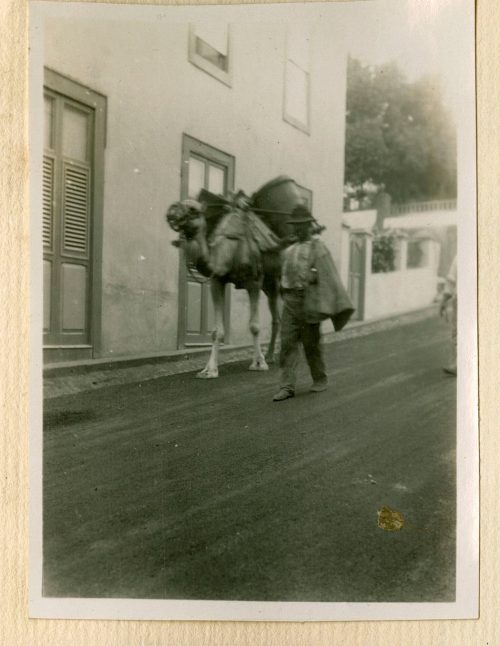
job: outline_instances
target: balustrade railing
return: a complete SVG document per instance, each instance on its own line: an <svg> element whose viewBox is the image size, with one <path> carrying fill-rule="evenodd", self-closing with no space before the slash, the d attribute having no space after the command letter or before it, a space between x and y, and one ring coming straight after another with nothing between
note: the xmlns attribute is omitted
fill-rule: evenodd
<svg viewBox="0 0 500 646"><path fill-rule="evenodd" d="M447 211L456 210L457 206L457 199L449 199L447 200L439 200L423 202L416 202L400 204L393 204L391 207L391 215L402 215L415 213L446 210Z"/></svg>

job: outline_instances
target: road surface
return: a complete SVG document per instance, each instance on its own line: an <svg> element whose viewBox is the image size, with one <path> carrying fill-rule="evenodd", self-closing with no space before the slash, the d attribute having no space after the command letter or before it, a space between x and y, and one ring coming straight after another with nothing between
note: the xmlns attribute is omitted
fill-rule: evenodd
<svg viewBox="0 0 500 646"><path fill-rule="evenodd" d="M296 398L278 403L271 402L279 380L276 367L267 373L248 372L244 363L223 366L219 380L197 380L189 373L47 400L44 415L44 594L48 596L309 601L453 601L455 576L455 379L442 375L441 366L446 364L447 332L440 320L428 320L324 346L331 388L326 393L308 393L309 380L303 359ZM402 514L405 526L399 531L386 531L377 525L377 513L384 505Z"/></svg>

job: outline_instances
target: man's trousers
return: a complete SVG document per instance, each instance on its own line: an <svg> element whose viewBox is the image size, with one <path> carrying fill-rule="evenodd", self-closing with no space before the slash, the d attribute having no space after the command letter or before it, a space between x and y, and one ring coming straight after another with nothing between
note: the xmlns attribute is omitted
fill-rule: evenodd
<svg viewBox="0 0 500 646"><path fill-rule="evenodd" d="M299 344L302 343L314 384L327 384L327 377L320 342L320 323L307 323L304 308L304 293L300 291L285 291L283 295L284 300L281 327L281 345L280 358L281 378L280 387L291 392L295 392L296 375L299 352Z"/></svg>

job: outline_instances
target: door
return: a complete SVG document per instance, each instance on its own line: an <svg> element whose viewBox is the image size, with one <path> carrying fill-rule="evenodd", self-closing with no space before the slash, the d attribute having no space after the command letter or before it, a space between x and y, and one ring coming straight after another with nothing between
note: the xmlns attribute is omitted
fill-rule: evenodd
<svg viewBox="0 0 500 646"><path fill-rule="evenodd" d="M45 358L49 360L87 358L93 355L93 314L96 249L99 229L96 225L97 197L102 183L98 175L101 165L96 153L99 147L96 143L102 128L96 130L96 111L104 99L100 96L100 103L92 102L90 92L81 86L48 70L44 92L44 144L42 182L43 188L43 268L44 301L43 316ZM90 99L79 100L83 90ZM102 121L103 115L99 113L98 120Z"/></svg>
<svg viewBox="0 0 500 646"><path fill-rule="evenodd" d="M365 236L358 234L351 234L350 239L349 270L348 291L351 300L355 309L354 318L358 320L363 320L364 314L364 283L366 259L366 240Z"/></svg>
<svg viewBox="0 0 500 646"><path fill-rule="evenodd" d="M181 177L181 199L198 197L200 190L204 188L215 194L227 195L229 191L234 190L234 157L185 135L183 139L183 159ZM184 258L181 253L180 265L179 334L179 346L205 345L211 343L211 336L214 326L214 315L210 292L209 281L194 270L187 270ZM229 285L226 289L226 304L224 320L225 332L225 341L228 342L229 328Z"/></svg>

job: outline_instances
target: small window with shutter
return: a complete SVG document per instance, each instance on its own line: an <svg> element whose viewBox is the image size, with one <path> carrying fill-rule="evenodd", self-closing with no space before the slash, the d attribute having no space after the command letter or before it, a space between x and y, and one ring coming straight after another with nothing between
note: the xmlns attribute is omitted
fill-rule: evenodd
<svg viewBox="0 0 500 646"><path fill-rule="evenodd" d="M189 60L197 67L201 69L231 87L230 29L228 23L214 22L204 22L202 23L192 23L189 27Z"/></svg>

